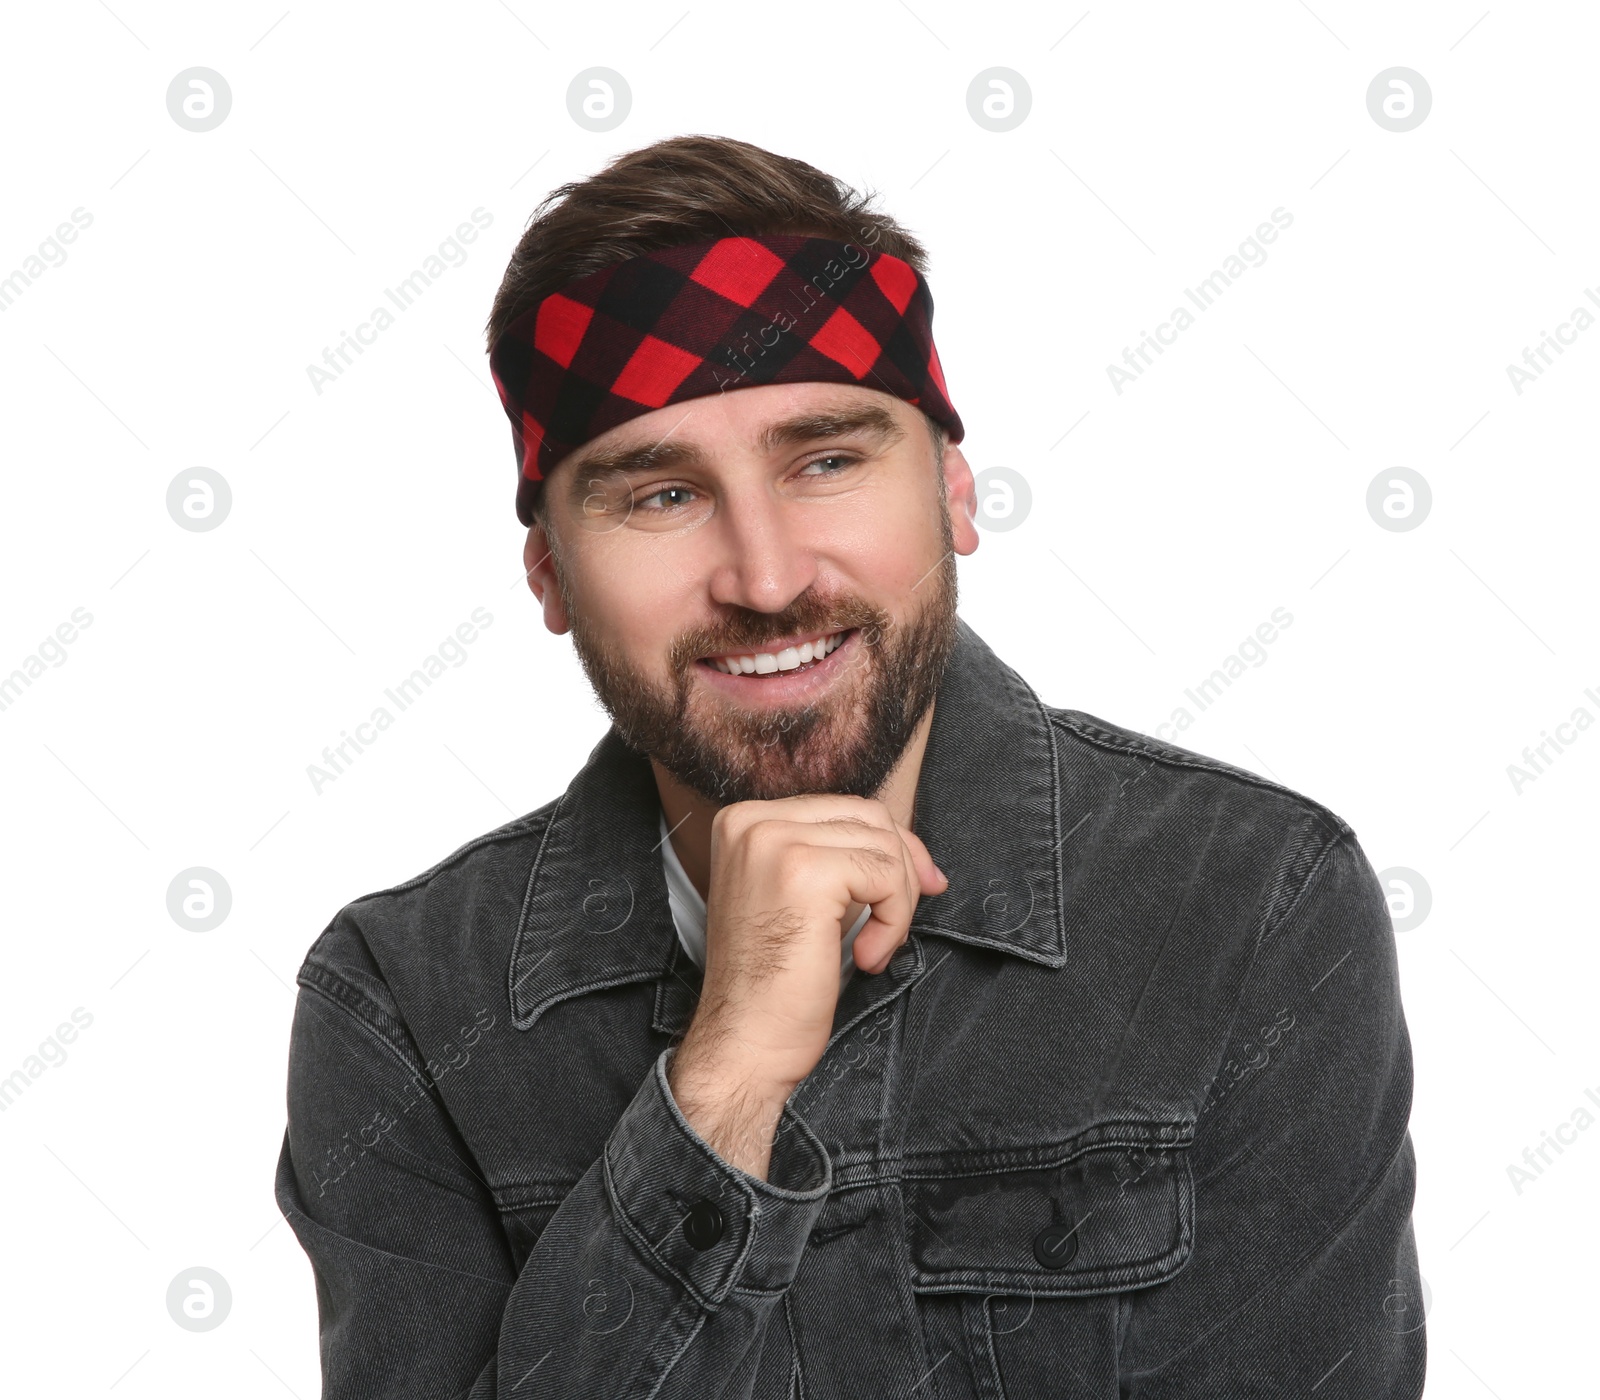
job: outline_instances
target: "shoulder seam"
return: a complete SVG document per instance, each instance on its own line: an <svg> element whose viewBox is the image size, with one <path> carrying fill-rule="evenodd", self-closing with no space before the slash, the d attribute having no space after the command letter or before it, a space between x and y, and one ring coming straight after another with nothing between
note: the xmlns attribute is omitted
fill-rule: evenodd
<svg viewBox="0 0 1600 1400"><path fill-rule="evenodd" d="M306 1008L315 1011L317 1000L331 1004L360 1031L369 1036L401 1066L413 1087L419 1087L436 1112L448 1120L449 1116L430 1071L418 1065L403 1046L359 1009L377 1010L381 1019L390 1020L372 1000L325 969L317 968L316 972L325 974L325 981L301 976L301 984L314 999ZM380 1144L374 1151L394 1165L470 1200L477 1199L477 1187L494 1196L488 1182L468 1167L468 1175L460 1175L438 1165L393 1140L387 1140L387 1148ZM403 1035L404 1027L393 1022ZM409 1112L409 1102L402 1111Z"/></svg>
<svg viewBox="0 0 1600 1400"><path fill-rule="evenodd" d="M1355 836L1340 833L1328 839L1316 853L1282 911L1274 919L1270 909L1285 873L1293 864L1299 846L1292 844L1286 848L1274 873L1275 882L1267 900L1268 910L1259 921L1254 933L1249 963L1240 981L1233 1014L1219 1056L1227 1054L1226 1047L1232 1044L1240 1013L1251 993L1264 952L1272 938L1288 926L1307 905L1312 888L1319 876L1328 866L1335 847L1346 841L1355 844ZM1246 1100L1241 1098L1219 1110L1211 1125L1215 1132L1217 1118L1226 1121L1231 1107Z"/></svg>
<svg viewBox="0 0 1600 1400"><path fill-rule="evenodd" d="M421 873L402 882L361 895L347 902L346 908L378 897L403 893L428 881L445 869L480 848L493 842L523 838L533 832L542 819L546 821L560 799L558 798L531 812L491 831L473 838Z"/></svg>
<svg viewBox="0 0 1600 1400"><path fill-rule="evenodd" d="M1257 943L1256 958L1269 938L1277 934L1287 927L1306 905L1311 888L1321 873L1328 865L1334 849L1342 844L1356 845L1354 834L1348 828L1329 837L1315 856L1298 888L1278 918L1262 927ZM1254 972L1254 957L1251 971Z"/></svg>
<svg viewBox="0 0 1600 1400"><path fill-rule="evenodd" d="M1085 725L1068 717L1068 712L1046 704L1043 709L1052 725L1093 746L1109 752L1140 756L1171 767L1213 773L1241 784L1290 798L1320 820L1331 820L1338 836L1353 834L1353 828L1333 811L1314 799L1281 784L1217 760L1168 748L1143 738L1136 741L1104 729Z"/></svg>
<svg viewBox="0 0 1600 1400"><path fill-rule="evenodd" d="M413 1075L428 1083L427 1071L405 1047L404 1042L411 1037L397 1017L367 994L342 978L331 968L307 958L296 979L299 985L335 1006L372 1035Z"/></svg>

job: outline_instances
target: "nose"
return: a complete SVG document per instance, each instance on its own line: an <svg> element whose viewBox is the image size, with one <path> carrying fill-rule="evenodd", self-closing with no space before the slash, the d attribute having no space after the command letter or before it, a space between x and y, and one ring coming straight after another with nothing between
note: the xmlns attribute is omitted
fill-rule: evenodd
<svg viewBox="0 0 1600 1400"><path fill-rule="evenodd" d="M802 531L802 506L786 502L761 484L750 489L726 493L712 522L714 561L709 582L710 595L717 603L737 605L755 611L774 613L780 611L815 582L817 574L816 556Z"/></svg>

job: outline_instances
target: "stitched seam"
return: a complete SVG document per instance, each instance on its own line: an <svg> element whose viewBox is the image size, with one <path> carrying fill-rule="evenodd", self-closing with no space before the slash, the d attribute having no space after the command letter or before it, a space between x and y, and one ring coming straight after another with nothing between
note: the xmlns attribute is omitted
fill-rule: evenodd
<svg viewBox="0 0 1600 1400"><path fill-rule="evenodd" d="M608 1150L601 1156L604 1184L615 1218L622 1233L654 1269L667 1280L677 1281L694 1301L706 1309L715 1308L717 1299L685 1271L681 1270L666 1257L628 1210L615 1179ZM723 1269L717 1271L710 1282L725 1295L732 1287L731 1280L742 1272L751 1255L755 1240L755 1219L752 1211L749 1228L737 1254Z"/></svg>
<svg viewBox="0 0 1600 1400"><path fill-rule="evenodd" d="M1066 1137L1009 1147L936 1149L900 1153L888 1163L898 1174L899 1180L933 1180L1057 1168L1088 1152L1101 1149L1142 1148L1163 1152L1191 1146L1193 1122L1189 1120L1145 1119L1110 1119L1097 1122ZM948 1170L926 1170L944 1165Z"/></svg>
<svg viewBox="0 0 1600 1400"><path fill-rule="evenodd" d="M292 1207L282 1214L292 1224L296 1216L308 1222L316 1229L335 1236L345 1243L386 1258L399 1260L403 1263L485 1283L510 1291L515 1281L472 1273L412 1256L395 1253L332 1229L321 1221L301 1210Z"/></svg>
<svg viewBox="0 0 1600 1400"><path fill-rule="evenodd" d="M1348 828L1327 841L1315 857L1298 890L1275 924L1264 927L1259 938L1246 984L1252 979L1261 948L1288 928L1306 906L1311 887L1324 870L1329 868L1331 855L1339 845L1348 842L1354 849L1354 834ZM1286 854L1283 865L1287 867L1289 858Z"/></svg>
<svg viewBox="0 0 1600 1400"><path fill-rule="evenodd" d="M556 825L556 820L570 792L570 788L548 806L550 816L540 837L539 844L529 872L506 976L508 999L514 1027L520 1018L517 989L519 985L517 973L528 928L529 913L534 890L550 837Z"/></svg>
<svg viewBox="0 0 1600 1400"><path fill-rule="evenodd" d="M354 1023L378 1041L380 1045L410 1073L423 1079L431 1087L431 1080L424 1066L418 1064L384 1027L394 1027L399 1024L364 993L345 982L325 966L307 964L297 980L302 987L340 1010Z"/></svg>
<svg viewBox="0 0 1600 1400"><path fill-rule="evenodd" d="M1321 821L1330 821L1340 834L1351 834L1353 829L1334 812L1303 794L1259 776L1201 755L1190 756L1146 741L1129 739L1100 729L1092 729L1067 717L1066 713L1053 707L1045 707L1051 725L1094 747L1110 752L1143 757L1170 767L1213 773L1241 784L1289 797Z"/></svg>
<svg viewBox="0 0 1600 1400"><path fill-rule="evenodd" d="M1049 765L1051 784L1051 813L1055 841L1052 860L1054 930L1055 936L1050 952L1063 961L1066 955L1065 936L1065 886L1063 870L1065 860L1062 803L1061 757L1055 734L1055 728L1044 705L1030 687L1030 694L1036 711L1045 721L1044 729L1049 746Z"/></svg>
<svg viewBox="0 0 1600 1400"><path fill-rule="evenodd" d="M1372 1175L1346 1212L1300 1252L1185 1347L1148 1371L1120 1373L1130 1379L1154 1375L1175 1363L1262 1296L1265 1291L1341 1235L1387 1179L1406 1146L1409 1114L1399 1119L1399 1129L1381 1168ZM1348 842L1354 849L1354 834L1349 829L1327 841L1317 855L1296 894L1275 925L1263 931L1242 986L1239 1005L1243 1006L1254 978L1262 949L1271 938L1280 935L1308 907L1309 893L1320 875L1331 867L1330 856L1340 844ZM1219 1167L1196 1182L1197 1191L1223 1168ZM1236 1152L1227 1161L1237 1161L1242 1154ZM1231 1025L1228 1038L1231 1042L1233 1029ZM1217 1119L1211 1124L1214 1132Z"/></svg>
<svg viewBox="0 0 1600 1400"><path fill-rule="evenodd" d="M454 1174L385 1135L365 1150L414 1176L433 1182L466 1199L478 1202L477 1187L493 1196L493 1188L469 1166L465 1174ZM318 987L310 986L319 1000L327 1001L345 1015L356 1028L373 1038L392 1055L400 1053L385 1038L341 1003L325 995ZM422 1082L430 1099L437 1100L437 1089L425 1071L416 1071L402 1058L401 1063L411 1075L413 1083ZM442 1103L435 1101L434 1108L443 1115ZM447 1147L452 1157L461 1162L459 1155Z"/></svg>
<svg viewBox="0 0 1600 1400"><path fill-rule="evenodd" d="M691 1297L685 1297L668 1317L656 1336L660 1336L663 1329L675 1323L680 1312L689 1311L694 1312L694 1320L676 1351L668 1358L660 1374L642 1400L654 1400L668 1380L672 1372L706 1324L708 1311ZM633 1377L636 1382L642 1379L652 1366L659 1364L660 1342L655 1340L642 1357ZM631 1384L623 1393L629 1393L633 1388Z"/></svg>
<svg viewBox="0 0 1600 1400"><path fill-rule="evenodd" d="M1254 986L1263 949L1286 930L1307 906L1312 888L1324 871L1331 868L1331 855L1342 842L1349 841L1354 844L1353 832L1332 837L1316 855L1298 889L1276 922L1265 927L1257 937L1250 964L1242 980L1233 1015L1219 1051L1219 1063L1232 1043L1239 1024L1239 1018ZM1249 1101L1249 1095L1241 1094L1212 1115L1208 1133L1218 1132L1218 1123L1225 1123L1238 1104ZM1287 848L1276 874L1280 877L1292 863L1299 846ZM1226 1163L1206 1175L1198 1185L1212 1178ZM1275 879L1273 893L1279 884ZM1237 1152L1227 1162L1236 1159Z"/></svg>
<svg viewBox="0 0 1600 1400"><path fill-rule="evenodd" d="M394 1012L343 978L325 963L317 963L307 958L295 981L334 1005L380 1041L386 1050L414 1074L427 1078L427 1069L405 1047L406 1027Z"/></svg>
<svg viewBox="0 0 1600 1400"><path fill-rule="evenodd" d="M498 841L519 839L525 836L540 819L548 815L555 804L555 800L496 829L473 838L423 872L403 882L362 895L349 902L355 904L387 894L398 894L409 890L429 880L455 862L464 858L483 846Z"/></svg>
<svg viewBox="0 0 1600 1400"><path fill-rule="evenodd" d="M502 827L476 837L422 873L404 882L367 893L349 901L338 913L344 913L368 901L409 891L428 881L455 862L484 846L497 841L522 839L532 831L540 819L546 817L555 804L553 802ZM313 959L323 944L337 930L340 916L336 915L319 935L307 953L307 961Z"/></svg>
<svg viewBox="0 0 1600 1400"><path fill-rule="evenodd" d="M1255 948L1259 949L1277 929L1281 929L1300 904L1332 845L1344 838L1338 834L1326 841L1321 849L1315 850L1300 877L1299 886L1292 885L1297 864L1307 851L1313 850L1316 833L1303 827L1291 833L1284 843L1270 884L1265 887L1252 930ZM1277 922L1273 923L1275 909Z"/></svg>

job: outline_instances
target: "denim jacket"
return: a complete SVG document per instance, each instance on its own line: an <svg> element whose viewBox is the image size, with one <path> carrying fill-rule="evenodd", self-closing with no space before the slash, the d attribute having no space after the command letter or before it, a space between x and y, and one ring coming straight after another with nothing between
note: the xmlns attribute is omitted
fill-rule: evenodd
<svg viewBox="0 0 1600 1400"><path fill-rule="evenodd" d="M277 1200L314 1265L325 1397L838 1400L1103 1400L1107 1397L1418 1397L1426 1340L1412 1224L1411 1061L1386 900L1350 826L1319 804L1257 776L1074 711L1049 706L964 623L935 705L913 822L950 884L920 901L908 938L881 974L855 974L843 987L827 1052L783 1107L766 1180L735 1169L695 1133L671 1095L665 1070L694 1012L701 975L674 935L658 843L659 802L648 763L608 732L561 798L468 843L426 873L341 908L299 970Z"/></svg>

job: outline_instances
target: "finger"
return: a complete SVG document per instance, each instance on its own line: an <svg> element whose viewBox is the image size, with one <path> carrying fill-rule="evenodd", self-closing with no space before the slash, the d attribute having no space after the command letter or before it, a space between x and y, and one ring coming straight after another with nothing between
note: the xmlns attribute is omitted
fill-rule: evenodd
<svg viewBox="0 0 1600 1400"><path fill-rule="evenodd" d="M744 851L761 863L777 859L789 864L785 885L817 892L831 888L834 898L848 907L839 916L841 930L853 904L874 906L854 941L852 955L858 966L877 971L908 937L910 921L921 893L939 893L947 884L918 838L888 818L886 827L864 819L873 803L840 813L836 810L817 820L789 819L800 815L790 806L787 817L761 816L744 831ZM859 852L854 869L819 860L822 851L845 856ZM788 800L761 806L782 811ZM887 815L881 806L870 815Z"/></svg>
<svg viewBox="0 0 1600 1400"><path fill-rule="evenodd" d="M899 893L903 893L904 913L899 912L900 899L865 898L858 884L852 892L852 900L840 922L841 936L866 910L868 916L858 928L850 951L854 963L865 971L880 972L909 934L910 916L920 896L920 879L911 848L900 838L900 827L890 831L850 818L798 824L802 843L815 845L815 834L820 828L837 837L841 848L880 851L899 864ZM892 867L885 864L878 873L893 881Z"/></svg>
<svg viewBox="0 0 1600 1400"><path fill-rule="evenodd" d="M876 963L901 943L907 934L914 909L914 894L904 856L874 844L843 846L811 846L807 853L808 877L816 882L813 888L833 891L840 904L838 916L841 920L849 902L870 906L871 912L856 939L856 947L866 946L863 955Z"/></svg>
<svg viewBox="0 0 1600 1400"><path fill-rule="evenodd" d="M884 802L845 794L814 793L769 800L753 800L719 809L718 818L732 827L742 828L761 821L802 821L816 823L835 821L858 821L889 831L897 824Z"/></svg>
<svg viewBox="0 0 1600 1400"><path fill-rule="evenodd" d="M876 973L884 970L894 953L908 940L910 923L920 896L918 872L914 864L911 849L901 840L894 843L899 858L902 899L898 896L891 900L867 901L870 905L867 919L861 926L852 945L852 957L856 965L865 971Z"/></svg>
<svg viewBox="0 0 1600 1400"><path fill-rule="evenodd" d="M892 850L903 864L904 904L897 900L889 907L880 899L856 936L852 955L858 966L874 971L880 970L909 935L909 924L920 896L939 893L948 887L948 881L934 863L925 845L914 833L889 819L889 831L852 813L814 821L771 823L783 827L785 839L792 837L804 843L814 843L818 827L827 830L840 845L884 849L886 836L893 835ZM871 815L887 816L887 809L871 803L876 809ZM858 903L874 903L857 895Z"/></svg>
<svg viewBox="0 0 1600 1400"><path fill-rule="evenodd" d="M923 894L942 893L948 886L948 879L933 859L925 844L908 826L902 826L882 801L835 794L807 794L778 800L770 805L784 810L781 819L807 821L835 828L861 824L884 830L892 830L904 838L909 848L916 882Z"/></svg>
<svg viewBox="0 0 1600 1400"><path fill-rule="evenodd" d="M896 827L909 851L922 894L940 894L948 888L948 878L934 861L924 842L908 827Z"/></svg>
<svg viewBox="0 0 1600 1400"><path fill-rule="evenodd" d="M886 968L894 953L906 940L903 938L876 955L873 950L879 945L868 945L864 947L859 934L852 950L852 956L856 966L865 972L875 974L880 973ZM880 944L886 940L879 939Z"/></svg>

